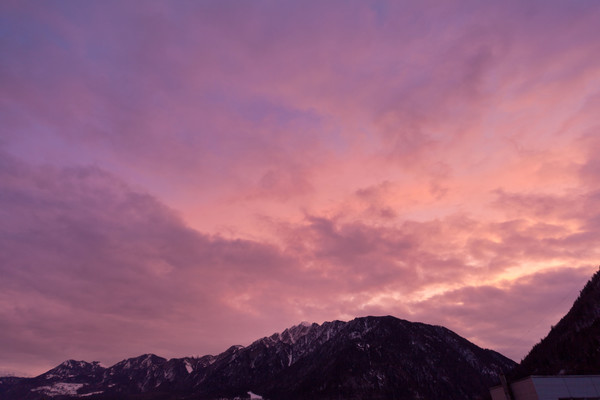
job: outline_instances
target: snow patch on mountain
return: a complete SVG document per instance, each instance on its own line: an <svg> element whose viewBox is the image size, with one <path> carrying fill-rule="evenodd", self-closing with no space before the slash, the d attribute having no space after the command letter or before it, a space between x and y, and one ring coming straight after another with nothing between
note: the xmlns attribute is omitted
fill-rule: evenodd
<svg viewBox="0 0 600 400"><path fill-rule="evenodd" d="M72 383L58 382L50 386L43 386L31 389L31 391L42 392L47 395L52 397L56 396L65 395L76 395L78 390L85 385L82 383Z"/></svg>
<svg viewBox="0 0 600 400"><path fill-rule="evenodd" d="M94 391L96 392L92 392L78 395L78 397L87 397L95 395L105 393L102 391Z"/></svg>

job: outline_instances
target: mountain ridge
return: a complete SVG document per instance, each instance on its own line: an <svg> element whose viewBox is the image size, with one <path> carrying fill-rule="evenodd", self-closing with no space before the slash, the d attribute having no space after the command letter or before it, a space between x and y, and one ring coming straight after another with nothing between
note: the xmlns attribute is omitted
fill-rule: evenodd
<svg viewBox="0 0 600 400"><path fill-rule="evenodd" d="M248 398L251 391L271 400L334 399L404 399L415 398L480 399L499 373L506 373L516 364L493 350L482 349L444 327L408 321L389 316L357 318L348 322L302 323L254 341L248 346L232 346L218 355L166 359L150 353L123 360L109 367L103 367L97 362L67 360L49 371L34 378L0 379L0 399L38 400L49 396L58 400L84 397L97 400L120 399L189 399Z"/></svg>
<svg viewBox="0 0 600 400"><path fill-rule="evenodd" d="M570 309L542 340L534 346L510 375L513 380L529 375L555 375L564 374L569 375L600 374L600 269L589 279Z"/></svg>

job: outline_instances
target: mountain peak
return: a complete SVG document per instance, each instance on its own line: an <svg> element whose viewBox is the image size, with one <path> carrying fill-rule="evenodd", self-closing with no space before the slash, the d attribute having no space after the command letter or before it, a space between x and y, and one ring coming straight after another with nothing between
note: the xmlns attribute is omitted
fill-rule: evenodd
<svg viewBox="0 0 600 400"><path fill-rule="evenodd" d="M112 369L135 369L141 367L139 366L146 367L156 366L164 364L167 360L154 354L147 353L140 356L123 360L109 368Z"/></svg>
<svg viewBox="0 0 600 400"><path fill-rule="evenodd" d="M75 378L79 376L84 376L101 373L104 369L99 362L95 361L91 363L84 361L79 361L70 359L63 362L56 367L39 376L45 379L68 379Z"/></svg>
<svg viewBox="0 0 600 400"><path fill-rule="evenodd" d="M60 364L59 367L69 368L73 368L82 367L88 364L86 361L79 361L71 359L69 359Z"/></svg>
<svg viewBox="0 0 600 400"><path fill-rule="evenodd" d="M320 327L317 323L311 324L307 322L301 322L300 324L296 325L284 330L280 335L280 340L289 344L293 344L308 333L311 329Z"/></svg>

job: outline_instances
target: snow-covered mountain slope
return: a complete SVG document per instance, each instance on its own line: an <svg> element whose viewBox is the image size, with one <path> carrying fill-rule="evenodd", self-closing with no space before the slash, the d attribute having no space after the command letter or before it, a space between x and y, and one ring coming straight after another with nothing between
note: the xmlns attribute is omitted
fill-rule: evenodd
<svg viewBox="0 0 600 400"><path fill-rule="evenodd" d="M108 368L103 368L97 363L70 360L35 378L0 380L0 398L8 400L16 399L35 400L43 398L142 399L186 399L249 398L251 393L273 400L314 399L434 399L479 399L494 382L498 374L508 372L515 363L494 351L482 349L443 327L409 322L388 316L358 318L349 322L335 321L318 324L303 323L258 340L246 347L234 345L219 355L168 360L151 354L124 360Z"/></svg>
<svg viewBox="0 0 600 400"><path fill-rule="evenodd" d="M103 373L104 369L98 362L89 363L85 361L67 360L56 367L41 375L41 377L47 380L54 379L69 379L81 377L99 376Z"/></svg>

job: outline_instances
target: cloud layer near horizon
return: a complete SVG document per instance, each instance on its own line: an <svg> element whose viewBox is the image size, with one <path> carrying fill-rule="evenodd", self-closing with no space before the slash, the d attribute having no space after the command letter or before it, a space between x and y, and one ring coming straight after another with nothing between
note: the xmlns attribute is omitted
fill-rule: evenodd
<svg viewBox="0 0 600 400"><path fill-rule="evenodd" d="M599 133L600 44L595 37L600 7L590 2L419 3L385 2L301 3L286 2L118 3L55 2L6 2L2 6L2 136L0 142L0 342L5 351L0 361L0 371L36 374L68 358L97 359L107 364L150 351L167 357L220 352L231 344L246 343L304 320L320 322L378 313L444 325L482 346L493 348L517 360L562 316L598 265L600 232Z"/></svg>

